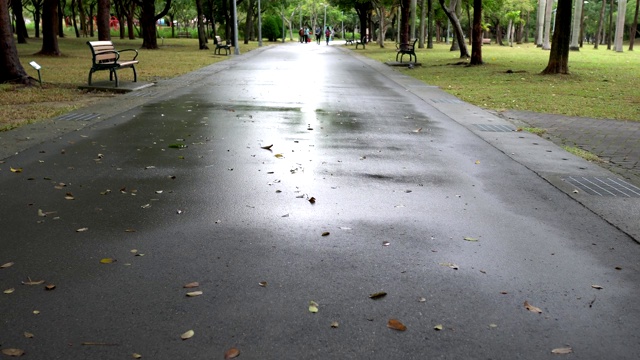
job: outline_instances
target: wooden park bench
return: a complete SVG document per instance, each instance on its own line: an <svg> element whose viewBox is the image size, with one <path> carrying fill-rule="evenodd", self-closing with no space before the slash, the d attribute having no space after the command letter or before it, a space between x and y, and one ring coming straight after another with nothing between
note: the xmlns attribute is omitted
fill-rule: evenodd
<svg viewBox="0 0 640 360"><path fill-rule="evenodd" d="M97 71L104 70L108 70L110 74L109 78L111 82L115 77L115 86L118 87L119 83L117 74L117 70L124 68L132 68L134 77L133 82L137 82L137 75L135 65L139 63L136 59L138 55L137 50L133 49L115 50L113 43L110 41L90 41L86 43L90 47L92 54L92 66L89 73L88 84L91 85L92 81L92 74ZM130 51L136 52L132 60L120 60L120 53Z"/></svg>
<svg viewBox="0 0 640 360"><path fill-rule="evenodd" d="M491 44L491 39L489 38L483 38L482 41L483 46L485 44Z"/></svg>
<svg viewBox="0 0 640 360"><path fill-rule="evenodd" d="M406 54L410 56L409 61L413 60L415 64L417 61L417 56L415 52L415 45L418 40L419 39L414 39L411 45L407 43L401 44L396 44L397 50L396 58L396 62L397 62L399 57L400 62L402 62L402 57Z"/></svg>
<svg viewBox="0 0 640 360"><path fill-rule="evenodd" d="M215 36L215 40L214 41L216 46L214 50L214 54L222 55L221 54L220 52L222 48L223 49L225 50L225 55L230 54L231 50L230 51L231 46L228 40L223 44L220 36Z"/></svg>

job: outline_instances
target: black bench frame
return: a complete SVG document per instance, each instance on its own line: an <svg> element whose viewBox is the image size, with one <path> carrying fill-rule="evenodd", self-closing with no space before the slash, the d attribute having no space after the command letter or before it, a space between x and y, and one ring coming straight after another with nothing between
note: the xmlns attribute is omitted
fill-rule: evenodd
<svg viewBox="0 0 640 360"><path fill-rule="evenodd" d="M362 46L364 50L365 48L366 50L366 41L367 43L366 37L364 38L362 38L356 41L356 48L357 50L359 46Z"/></svg>
<svg viewBox="0 0 640 360"><path fill-rule="evenodd" d="M222 42L220 36L215 36L214 41L215 45L214 54L222 55L221 54L221 49L225 49L225 55L227 55L231 53L231 49L230 51L231 45L229 44L229 40L226 40L224 44Z"/></svg>
<svg viewBox="0 0 640 360"><path fill-rule="evenodd" d="M415 45L418 40L419 39L414 39L411 45L407 43L401 44L396 44L397 50L396 58L396 62L398 62L398 57L401 63L402 59L405 54L407 54L410 56L409 61L413 60L414 64L415 63L417 62L417 56L415 52Z"/></svg>
<svg viewBox="0 0 640 360"><path fill-rule="evenodd" d="M137 73L134 65L140 63L136 59L138 55L138 51L134 49L115 50L113 43L110 41L88 41L87 44L90 48L92 53L92 66L89 73L88 80L88 84L91 85L92 81L92 74L97 71L104 70L108 70L110 75L108 80L112 81L115 77L115 86L119 87L119 82L117 74L117 70L124 68L132 68L134 77L133 82L137 82ZM130 60L120 60L120 53L129 51L135 52L135 56Z"/></svg>

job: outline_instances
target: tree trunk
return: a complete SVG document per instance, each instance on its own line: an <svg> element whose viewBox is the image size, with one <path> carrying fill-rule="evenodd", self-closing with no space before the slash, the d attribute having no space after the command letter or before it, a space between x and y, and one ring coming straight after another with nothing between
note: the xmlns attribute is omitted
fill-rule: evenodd
<svg viewBox="0 0 640 360"><path fill-rule="evenodd" d="M20 62L18 55L16 46L11 27L10 17L8 7L8 2L3 0L4 1L0 1L0 83L11 82L26 84L30 83L29 77Z"/></svg>
<svg viewBox="0 0 640 360"><path fill-rule="evenodd" d="M254 7L255 9L256 4L255 0L249 0L248 4L247 5L247 15L245 24L244 37L244 44L248 44L251 37L252 30L254 26L253 19Z"/></svg>
<svg viewBox="0 0 640 360"><path fill-rule="evenodd" d="M367 42L367 34L366 34L368 27L368 14L371 9L371 2L367 2L361 3L357 2L354 6L360 22L360 38L362 42Z"/></svg>
<svg viewBox="0 0 640 360"><path fill-rule="evenodd" d="M610 0L609 13L609 24L607 38L607 50L611 50L612 41L613 35L613 8L614 0ZM602 0L605 1L607 0Z"/></svg>
<svg viewBox="0 0 640 360"><path fill-rule="evenodd" d="M634 18L633 23L631 27L630 34L629 51L633 51L634 41L636 37L637 33L638 18L640 7L640 0L636 0L636 5Z"/></svg>
<svg viewBox="0 0 640 360"><path fill-rule="evenodd" d="M57 3L57 26L58 28L57 33L58 37L63 38L64 38L65 19L64 12L64 5L66 5L66 0L58 0Z"/></svg>
<svg viewBox="0 0 640 360"><path fill-rule="evenodd" d="M42 47L38 54L43 55L59 56L61 55L58 44L57 29L58 21L58 0L44 0L43 6L42 25L43 38Z"/></svg>
<svg viewBox="0 0 640 360"><path fill-rule="evenodd" d="M602 38L601 37L601 33L602 35L604 21L606 6L607 1L606 0L602 0L602 4L601 8L600 15L598 22L598 29L595 36L594 47L594 49L598 49L598 46Z"/></svg>
<svg viewBox="0 0 640 360"><path fill-rule="evenodd" d="M615 42L614 47L616 52L623 52L623 38L625 26L626 4L627 6L626 0L618 0L618 6L616 27L615 36Z"/></svg>
<svg viewBox="0 0 640 360"><path fill-rule="evenodd" d="M204 13L202 4L202 0L196 0L197 16L198 37L199 41L199 50L205 50L209 49L206 43L206 33L204 27Z"/></svg>
<svg viewBox="0 0 640 360"><path fill-rule="evenodd" d="M449 11L444 4L444 0L439 0L440 3L443 10L451 22L454 26L454 30L460 51L460 58L469 58L470 56L468 52L466 44L465 44L463 32L458 18L455 13L455 5L450 8L454 11Z"/></svg>
<svg viewBox="0 0 640 360"><path fill-rule="evenodd" d="M131 40L135 39L134 19L134 15L136 8L136 3L132 0L129 5L129 10L126 14L127 22L127 30L128 38Z"/></svg>
<svg viewBox="0 0 640 360"><path fill-rule="evenodd" d="M420 0L421 15L420 16L420 22L419 37L418 48L423 48L425 47L425 43L426 17L427 13L426 2L425 0Z"/></svg>
<svg viewBox="0 0 640 360"><path fill-rule="evenodd" d="M98 0L97 15L98 40L103 41L107 41L111 40L110 31L110 0Z"/></svg>
<svg viewBox="0 0 640 360"><path fill-rule="evenodd" d="M76 17L77 19L76 12L76 0L72 0L71 4L72 20L74 29L76 36L76 38L80 38L80 32L78 27Z"/></svg>
<svg viewBox="0 0 640 360"><path fill-rule="evenodd" d="M427 0L428 4L428 12L429 16L428 18L427 39L427 48L429 49L433 49L433 32L434 12L433 1L431 0Z"/></svg>
<svg viewBox="0 0 640 360"><path fill-rule="evenodd" d="M20 44L26 44L28 37L25 20L23 14L22 0L11 0L11 7L16 20L16 32L19 45Z"/></svg>
<svg viewBox="0 0 640 360"><path fill-rule="evenodd" d="M545 50L550 50L551 48L550 40L551 28L552 9L554 0L546 0L545 17L544 31L542 49ZM602 0L605 1L607 0ZM556 18L557 20L557 15Z"/></svg>
<svg viewBox="0 0 640 360"><path fill-rule="evenodd" d="M143 42L141 48L148 49L158 49L156 22L158 20L167 14L171 5L171 0L165 0L165 7L159 14L155 15L155 1L136 0L137 4L141 6L140 27L141 25Z"/></svg>
<svg viewBox="0 0 640 360"><path fill-rule="evenodd" d="M569 50L573 51L579 51L579 45L580 27L582 10L583 0L574 0L575 8L573 14L573 18L571 38Z"/></svg>
<svg viewBox="0 0 640 360"><path fill-rule="evenodd" d="M536 30L536 40L535 42L537 47L542 47L543 40L544 26L545 13L546 5L546 0L538 0L538 4L536 24L537 25Z"/></svg>
<svg viewBox="0 0 640 360"><path fill-rule="evenodd" d="M470 61L470 65L479 65L483 64L482 55L482 42L483 38L482 25L482 0L474 0L473 3L474 11L473 15L472 36L472 52Z"/></svg>
<svg viewBox="0 0 640 360"><path fill-rule="evenodd" d="M84 9L82 0L79 0L77 3L78 10L81 24L80 28L82 33L82 36L86 37L88 35L86 14Z"/></svg>
<svg viewBox="0 0 640 360"><path fill-rule="evenodd" d="M542 74L568 74L569 72L568 66L569 52L569 48L571 37L571 26L572 0L558 0L555 22L555 29L553 36L549 60L547 67L542 72Z"/></svg>
<svg viewBox="0 0 640 360"><path fill-rule="evenodd" d="M384 40L386 32L385 18L386 14L385 10L385 6L383 5L378 8L378 12L380 20L379 22L378 39L378 43L380 47L380 48L384 48Z"/></svg>
<svg viewBox="0 0 640 360"><path fill-rule="evenodd" d="M410 0L401 0L401 5L400 28L400 46L405 47L409 43L409 39L410 35L409 36L410 26L409 22L410 12Z"/></svg>

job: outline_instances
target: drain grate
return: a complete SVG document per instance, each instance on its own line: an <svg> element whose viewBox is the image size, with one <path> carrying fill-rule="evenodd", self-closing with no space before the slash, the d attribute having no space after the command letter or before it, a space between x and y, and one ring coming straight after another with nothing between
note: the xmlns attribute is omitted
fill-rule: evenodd
<svg viewBox="0 0 640 360"><path fill-rule="evenodd" d="M460 104L464 102L458 99L432 99L430 100L434 103L443 103L456 104Z"/></svg>
<svg viewBox="0 0 640 360"><path fill-rule="evenodd" d="M482 124L481 124L475 124L473 125L481 131L488 132L512 132L516 130L514 127L507 125Z"/></svg>
<svg viewBox="0 0 640 360"><path fill-rule="evenodd" d="M590 195L594 195L606 197L617 197L640 198L640 188L637 187L623 180L617 178L599 177L590 177L570 176L563 179L577 188Z"/></svg>
<svg viewBox="0 0 640 360"><path fill-rule="evenodd" d="M95 113L69 113L56 118L55 120L72 121L88 121L98 117L102 115L101 114Z"/></svg>

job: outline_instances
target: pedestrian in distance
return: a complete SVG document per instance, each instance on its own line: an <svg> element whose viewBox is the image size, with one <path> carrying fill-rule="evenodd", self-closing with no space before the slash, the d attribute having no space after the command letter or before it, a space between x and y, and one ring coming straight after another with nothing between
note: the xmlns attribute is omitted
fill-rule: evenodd
<svg viewBox="0 0 640 360"><path fill-rule="evenodd" d="M309 42L309 28L305 27L304 32L304 41L305 43Z"/></svg>
<svg viewBox="0 0 640 360"><path fill-rule="evenodd" d="M304 32L303 28L300 28L299 31L299 42L302 43L303 43L304 39Z"/></svg>
<svg viewBox="0 0 640 360"><path fill-rule="evenodd" d="M325 32L325 35L326 45L329 45L329 41L331 36L331 31L327 25Z"/></svg>
<svg viewBox="0 0 640 360"><path fill-rule="evenodd" d="M315 30L315 35L317 44L320 45L322 32L321 27L317 26Z"/></svg>

